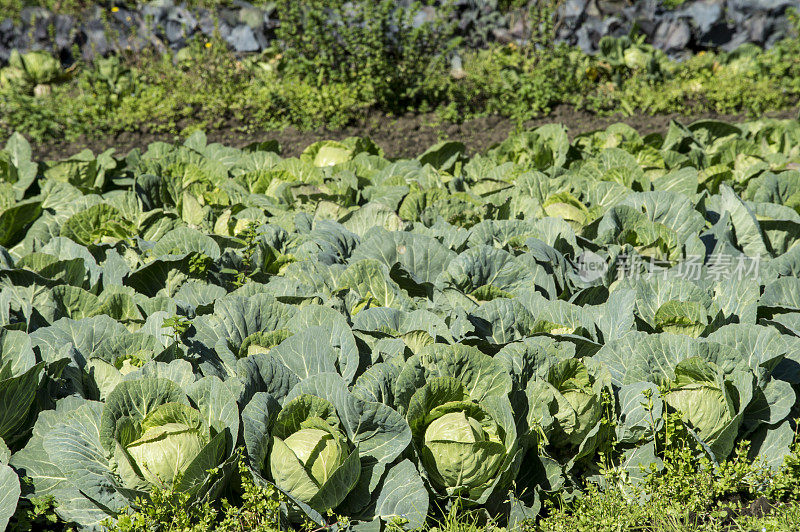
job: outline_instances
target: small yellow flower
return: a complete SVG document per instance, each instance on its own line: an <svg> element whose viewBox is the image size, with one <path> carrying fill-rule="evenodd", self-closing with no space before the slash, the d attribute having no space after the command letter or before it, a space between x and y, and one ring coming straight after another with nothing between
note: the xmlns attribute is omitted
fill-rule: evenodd
<svg viewBox="0 0 800 532"><path fill-rule="evenodd" d="M212 43L210 42L206 42L205 45L206 48L210 48L212 47Z"/></svg>
<svg viewBox="0 0 800 532"><path fill-rule="evenodd" d="M115 6L111 8L111 12L114 13L118 12L119 10L120 9L116 6Z"/></svg>

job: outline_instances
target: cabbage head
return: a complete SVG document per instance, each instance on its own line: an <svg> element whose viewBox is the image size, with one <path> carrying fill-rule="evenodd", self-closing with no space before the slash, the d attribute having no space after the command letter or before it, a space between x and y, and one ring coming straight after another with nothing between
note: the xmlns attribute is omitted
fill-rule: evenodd
<svg viewBox="0 0 800 532"><path fill-rule="evenodd" d="M474 490L486 485L494 479L506 456L506 449L502 439L502 430L488 412L475 403L456 401L435 407L428 417L432 419L425 430L422 445L422 462L434 484L446 490L463 489Z"/></svg>
<svg viewBox="0 0 800 532"><path fill-rule="evenodd" d="M575 460L592 451L596 446L583 443L592 436L596 445L604 435L595 429L602 419L604 411L603 392L612 393L609 373L603 366L590 360L566 359L553 365L548 371L546 378L534 380L529 383L527 391L529 406L529 424L541 426L550 446L563 454L569 454L578 447L582 448L581 454L575 456Z"/></svg>
<svg viewBox="0 0 800 532"><path fill-rule="evenodd" d="M333 405L325 399L315 396L303 394L286 403L278 415L274 424L269 459L269 470L275 485L295 498L321 513L339 505L356 484L360 476L361 466L357 447L350 442L340 423Z"/></svg>
<svg viewBox="0 0 800 532"><path fill-rule="evenodd" d="M633 46L626 49L623 53L623 63L629 68L634 70L643 69L647 66L653 54L647 50L638 46Z"/></svg>
<svg viewBox="0 0 800 532"><path fill-rule="evenodd" d="M120 470L129 485L135 485L139 480L139 476L151 485L171 485L177 476L186 469L211 440L211 429L202 419L198 411L187 405L179 403L166 403L159 406L147 414L138 426L132 427L131 431L117 449L120 454L126 453L132 460L133 467L127 468L128 460L118 459Z"/></svg>
<svg viewBox="0 0 800 532"><path fill-rule="evenodd" d="M430 490L440 498L461 497L467 505L484 505L492 496L507 489L517 474L522 455L513 411L509 398L513 384L510 376L503 364L470 345L434 343L423 347L406 361L397 377L392 379L397 408L406 418L410 429L418 467Z"/></svg>
<svg viewBox="0 0 800 532"><path fill-rule="evenodd" d="M742 420L740 404L742 400L749 401L745 396L749 396L749 378L737 379L742 390L737 387L731 379L726 377L716 364L697 357L693 357L682 361L675 367L675 379L667 384L663 398L668 407L680 414L683 421L703 441L708 444L718 459L724 459L731 451Z"/></svg>
<svg viewBox="0 0 800 532"><path fill-rule="evenodd" d="M397 515L392 506L380 507L374 501L401 493L406 500L414 500L414 508L402 509L402 515L420 527L424 522L428 504L428 496L422 479L411 461L400 457L411 443L411 431L401 414L382 402L370 401L354 394L342 376L331 372L319 373L300 380L287 378L289 371L275 355L259 353L240 360L239 370L250 373L245 386L256 391L242 410L243 436L251 474L257 483L276 487L286 495L286 517L291 522L310 520L322 525L329 521L325 514L334 508L337 515L358 515L360 519L370 520L378 516ZM319 351L314 349L309 356L319 356Z"/></svg>
<svg viewBox="0 0 800 532"><path fill-rule="evenodd" d="M316 167L322 167L333 166L345 163L353 159L357 154L362 153L377 155L381 153L380 148L367 138L350 137L341 141L319 141L307 147L300 156L301 161L311 164Z"/></svg>
<svg viewBox="0 0 800 532"><path fill-rule="evenodd" d="M205 474L199 472L221 464L229 454L233 427L229 423L213 422L206 405L199 409L176 382L161 378L145 378L121 382L108 396L101 420L100 437L103 444L112 454L112 468L119 476L125 488L144 491L157 487L175 486L179 489L192 489ZM198 381L205 384L206 394L223 384L213 377ZM225 393L229 402L234 398Z"/></svg>
<svg viewBox="0 0 800 532"><path fill-rule="evenodd" d="M272 348L276 346L293 334L286 329L280 329L274 331L254 333L243 340L241 345L238 349L238 358L243 358L252 355L262 353L269 353Z"/></svg>
<svg viewBox="0 0 800 532"><path fill-rule="evenodd" d="M489 396L479 402L471 397L465 384L451 377L437 377L431 379L413 395L409 404L407 416L422 467L432 487L436 492L448 496L461 496L473 501L483 503L499 484L505 485L513 476L512 467L518 448L511 407L506 396Z"/></svg>
<svg viewBox="0 0 800 532"><path fill-rule="evenodd" d="M51 83L58 80L63 74L59 61L47 52L37 51L20 54L17 50L13 50L8 61L8 66L0 70L0 88L7 88L28 91L37 85Z"/></svg>
<svg viewBox="0 0 800 532"><path fill-rule="evenodd" d="M66 521L73 521L86 528L97 528L103 520L116 517L157 488L170 488L189 494L190 503L205 497L215 497L224 490L238 460L238 453L234 452L239 432L239 412L235 397L226 385L216 377L203 377L196 381L190 364L181 359L168 364L152 362L124 376L103 403L72 396L57 401L56 410L43 411L38 418L29 443L14 456L12 465L31 479L36 494L45 492L54 496L58 515Z"/></svg>

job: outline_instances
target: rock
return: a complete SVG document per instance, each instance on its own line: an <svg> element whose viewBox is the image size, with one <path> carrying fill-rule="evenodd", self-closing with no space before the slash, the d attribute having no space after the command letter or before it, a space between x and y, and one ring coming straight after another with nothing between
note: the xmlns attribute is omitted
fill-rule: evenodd
<svg viewBox="0 0 800 532"><path fill-rule="evenodd" d="M513 38L507 29L503 28L495 28L491 31L495 41L503 44L507 44L513 41Z"/></svg>
<svg viewBox="0 0 800 532"><path fill-rule="evenodd" d="M146 3L141 9L142 16L146 21L150 21L154 25L159 25L165 22L169 10L169 6L159 5L152 3Z"/></svg>
<svg viewBox="0 0 800 532"><path fill-rule="evenodd" d="M164 26L165 32L165 37L169 43L174 43L186 37L186 33L184 31L184 26L178 22L173 20L167 20Z"/></svg>
<svg viewBox="0 0 800 532"><path fill-rule="evenodd" d="M230 26L223 20L218 19L206 10L202 10L202 12L198 13L198 30L207 36L211 37L214 33L215 30L218 30L223 38L227 37L230 33Z"/></svg>
<svg viewBox="0 0 800 532"><path fill-rule="evenodd" d="M20 11L20 15L19 19L25 24L32 25L36 19L43 18L49 18L51 14L47 9L40 7L25 7Z"/></svg>
<svg viewBox="0 0 800 532"><path fill-rule="evenodd" d="M659 23L656 17L657 5L656 0L642 0L634 2L632 6L625 8L624 15L633 27L640 33L644 34L648 39L652 40Z"/></svg>
<svg viewBox="0 0 800 532"><path fill-rule="evenodd" d="M576 43L585 53L593 53L597 50L599 41L603 36L616 34L623 27L621 20L614 17L605 19L593 18L588 18L585 22L576 32Z"/></svg>
<svg viewBox="0 0 800 532"><path fill-rule="evenodd" d="M0 39L6 39L6 38L10 39L14 30L14 24L11 18L4 18L0 23Z"/></svg>
<svg viewBox="0 0 800 532"><path fill-rule="evenodd" d="M123 35L118 39L117 44L118 49L136 52L138 52L150 46L155 46L154 41L147 36L143 36L139 34L135 34L133 35ZM159 52L163 53L163 47L159 47Z"/></svg>
<svg viewBox="0 0 800 532"><path fill-rule="evenodd" d="M30 39L30 35L25 32L17 31L13 37L13 38L9 44L9 48L18 50L23 53L30 51L34 49L34 42Z"/></svg>
<svg viewBox="0 0 800 532"><path fill-rule="evenodd" d="M797 7L797 2L790 0L728 0L729 9L731 8L749 13L757 11L765 11L775 13L784 11L789 7Z"/></svg>
<svg viewBox="0 0 800 532"><path fill-rule="evenodd" d="M792 31L790 23L784 18L777 19L773 19L771 33L764 44L764 48L771 48L776 43L790 35L791 31Z"/></svg>
<svg viewBox="0 0 800 532"><path fill-rule="evenodd" d="M585 26L580 26L575 33L575 44L585 53L594 53L596 50L596 44L599 39L594 39L589 33L589 29Z"/></svg>
<svg viewBox="0 0 800 532"><path fill-rule="evenodd" d="M606 35L621 36L621 34L626 34L630 31L623 22L622 20L616 17L611 17L604 20L602 28L603 34Z"/></svg>
<svg viewBox="0 0 800 532"><path fill-rule="evenodd" d="M273 30L279 26L280 22L277 18L273 18L269 15L265 15L265 27L269 30Z"/></svg>
<svg viewBox="0 0 800 532"><path fill-rule="evenodd" d="M520 19L515 21L509 29L509 32L513 39L520 39L524 37L527 32L527 26L524 20Z"/></svg>
<svg viewBox="0 0 800 532"><path fill-rule="evenodd" d="M169 48L175 52L179 51L187 47L187 39L183 38L182 38L174 42L170 43L169 44Z"/></svg>
<svg viewBox="0 0 800 532"><path fill-rule="evenodd" d="M52 16L48 12L45 16L39 16L32 20L31 28L28 30L31 34L32 38L38 43L46 45L50 37L50 29L52 21Z"/></svg>
<svg viewBox="0 0 800 532"><path fill-rule="evenodd" d="M588 0L567 0L562 5L560 11L561 17L569 19L572 18L580 18L585 12Z"/></svg>
<svg viewBox="0 0 800 532"><path fill-rule="evenodd" d="M436 20L436 13L433 7L429 6L426 6L421 9L415 13L411 24L413 28L419 28L424 24L428 22L432 22Z"/></svg>
<svg viewBox="0 0 800 532"><path fill-rule="evenodd" d="M599 8L597 4L596 0L588 0L585 11L586 16L590 18L597 19L602 18L602 13Z"/></svg>
<svg viewBox="0 0 800 532"><path fill-rule="evenodd" d="M197 26L197 20L185 7L174 7L169 10L167 17L166 16L167 21L173 21L178 23L185 27L188 35L189 34L193 33Z"/></svg>
<svg viewBox="0 0 800 532"><path fill-rule="evenodd" d="M254 52L259 50L260 48L253 31L249 26L242 24L232 28L229 36L225 39L233 48L237 52Z"/></svg>
<svg viewBox="0 0 800 532"><path fill-rule="evenodd" d="M81 47L81 55L90 58L120 49L139 50L149 46L160 53L168 48L181 49L196 32L210 38L216 30L238 53L253 52L265 49L275 37L275 30L281 23L276 17L275 2L256 6L246 0L231 0L212 9L191 8L182 0L151 0L142 4L119 3L115 11L107 8L120 0L112 0L112 4L91 4L78 18L55 14L41 7L27 7L21 10L19 22L7 18L0 21L0 66L5 63L11 50L16 48L23 52L39 49L54 51L66 62L75 43ZM786 14L788 7L800 7L800 0L688 0L675 10L663 7L662 0L563 0L559 8L559 22L556 29L556 41L578 46L588 53L594 53L602 36L620 36L632 31L646 35L647 41L675 58L701 48L733 49L747 41L769 47L789 34L792 28ZM508 14L501 14L494 8L495 0L453 0L448 15L465 47L478 47L493 43L524 43L530 34L530 26L522 22L524 10L513 10ZM437 0L422 7L410 22L415 28L442 17L442 11L436 12L446 0ZM400 42L400 32L407 31L396 24L386 29L389 46ZM396 0L397 9L408 8L414 0ZM345 9L355 9L353 0L345 4Z"/></svg>
<svg viewBox="0 0 800 532"><path fill-rule="evenodd" d="M234 10L227 8L223 8L218 11L217 15L219 19L227 23L231 27L236 27L239 23L238 16L238 12Z"/></svg>
<svg viewBox="0 0 800 532"><path fill-rule="evenodd" d="M761 45L765 43L768 37L771 25L767 18L767 16L763 14L757 14L745 21L744 26L748 35L748 41Z"/></svg>
<svg viewBox="0 0 800 532"><path fill-rule="evenodd" d="M170 48L177 50L185 46L187 38L194 34L198 26L198 20L185 7L170 7L167 12L163 26L163 35L165 39L169 44Z"/></svg>
<svg viewBox="0 0 800 532"><path fill-rule="evenodd" d="M710 1L692 2L689 6L682 10L682 14L684 14L690 18L693 26L701 33L705 33L709 31L712 26L722 18L723 11L721 3Z"/></svg>
<svg viewBox="0 0 800 532"><path fill-rule="evenodd" d="M576 45L576 41L575 34L576 28L571 28L563 26L557 29L556 38L556 42L562 42L571 45Z"/></svg>
<svg viewBox="0 0 800 532"><path fill-rule="evenodd" d="M622 14L626 6L627 8L627 3L619 0L597 0L597 6L601 13L605 16L618 16Z"/></svg>
<svg viewBox="0 0 800 532"><path fill-rule="evenodd" d="M631 23L638 31L640 33L645 35L651 42L653 38L658 27L658 23L654 20L642 19L633 19Z"/></svg>
<svg viewBox="0 0 800 532"><path fill-rule="evenodd" d="M210 37L214 35L215 30L219 32L219 34L223 39L227 39L231 32L231 26L227 24L224 20L218 20L210 19L208 23L205 23L201 26L199 26L204 35L206 35Z"/></svg>
<svg viewBox="0 0 800 532"><path fill-rule="evenodd" d="M269 46L270 40L262 29L258 29L253 31L255 37L258 44L258 50L264 50Z"/></svg>
<svg viewBox="0 0 800 532"><path fill-rule="evenodd" d="M657 10L659 5L656 0L639 0L634 2L623 10L624 15L630 20L638 19L651 20L655 20Z"/></svg>
<svg viewBox="0 0 800 532"><path fill-rule="evenodd" d="M116 12L111 12L111 20L118 25L129 29L137 26L140 21L140 17L137 12L123 8L118 8Z"/></svg>
<svg viewBox="0 0 800 532"><path fill-rule="evenodd" d="M725 51L733 51L741 45L747 42L748 36L747 31L743 30L737 30L733 35L729 41L720 47Z"/></svg>
<svg viewBox="0 0 800 532"><path fill-rule="evenodd" d="M689 25L684 19L674 19L672 20L666 20L659 25L653 38L653 45L667 52L675 52L683 49L687 46L691 39L691 33Z"/></svg>
<svg viewBox="0 0 800 532"><path fill-rule="evenodd" d="M75 21L71 16L65 15L56 15L54 18L53 24L55 32L55 43L57 48L61 50L70 48L75 39Z"/></svg>
<svg viewBox="0 0 800 532"><path fill-rule="evenodd" d="M255 31L262 28L265 22L266 14L259 9L254 7L243 7L239 12L239 22L245 24Z"/></svg>
<svg viewBox="0 0 800 532"><path fill-rule="evenodd" d="M81 29L85 39L85 43L82 47L82 54L85 60L91 60L98 55L103 56L110 52L113 48L106 35L106 28L103 22L98 19L90 19L85 23Z"/></svg>

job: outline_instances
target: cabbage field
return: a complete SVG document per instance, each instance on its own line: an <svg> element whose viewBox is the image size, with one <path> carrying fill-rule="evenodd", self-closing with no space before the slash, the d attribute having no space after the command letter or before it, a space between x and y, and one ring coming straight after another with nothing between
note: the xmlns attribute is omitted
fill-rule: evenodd
<svg viewBox="0 0 800 532"><path fill-rule="evenodd" d="M516 133L484 154L471 155L459 142L440 142L413 159L391 160L366 137L314 143L298 157L282 157L275 141L234 148L210 142L199 131L177 146L159 141L126 154L82 152L64 161L34 161L22 135L11 136L0 155L0 524L3 530L23 500L50 499L59 518L79 530L99 530L142 503L153 490L167 488L188 494L190 503L219 499L239 489L241 474L281 492L283 523L311 521L314 527L376 531L421 528L450 504L483 509L511 529L538 516L545 500L566 496L610 469L633 486L663 467L664 430L677 426L713 464L729 458L740 440L748 440L750 457L776 470L792 450L800 402L800 121L765 119L736 125L708 120L685 125L673 121L665 133L643 136L624 124L572 138L560 124Z"/></svg>

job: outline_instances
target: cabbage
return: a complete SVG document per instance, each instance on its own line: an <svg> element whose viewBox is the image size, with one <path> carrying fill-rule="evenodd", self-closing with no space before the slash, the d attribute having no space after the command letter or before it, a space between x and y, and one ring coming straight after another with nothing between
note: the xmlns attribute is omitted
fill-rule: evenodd
<svg viewBox="0 0 800 532"><path fill-rule="evenodd" d="M142 431L137 439L129 443L125 447L146 480L153 485L170 485L177 475L186 469L210 440L210 430L201 420L197 411L186 405L175 403L167 403L160 406L146 416L142 423Z"/></svg>
<svg viewBox="0 0 800 532"><path fill-rule="evenodd" d="M738 395L733 387L727 382L719 368L715 364L695 357L680 362L675 369L676 378L667 385L667 391L663 395L665 403L675 411L679 412L684 423L695 432L700 439L713 447L723 446L727 451L721 454L727 455L733 444L733 439L728 437L727 433L732 424L740 422L737 417L735 401ZM738 426L732 432L735 437ZM730 438L730 442L721 441Z"/></svg>
<svg viewBox="0 0 800 532"><path fill-rule="evenodd" d="M480 487L494 478L506 455L506 449L499 435L500 430L495 421L477 406L464 404L464 410L449 412L431 422L425 431L422 460L432 479L440 488L449 489L457 488L471 490Z"/></svg>
<svg viewBox="0 0 800 532"><path fill-rule="evenodd" d="M317 396L301 395L285 405L275 421L275 429L271 439L271 450L267 458L269 471L276 486L321 513L339 505L359 479L361 467L357 448L350 442L340 425L336 410L331 403Z"/></svg>
<svg viewBox="0 0 800 532"><path fill-rule="evenodd" d="M349 454L345 437L337 431L314 428L300 429L284 440L276 437L270 459L270 471L277 485L305 503L310 503L313 497L332 475L345 461Z"/></svg>
<svg viewBox="0 0 800 532"><path fill-rule="evenodd" d="M610 389L610 377L604 369L593 363L591 371L586 362L576 359L568 359L555 364L549 369L546 379L531 381L527 391L529 403L529 423L541 425L546 420L545 436L563 449L580 447L602 418L603 414L602 391Z"/></svg>

